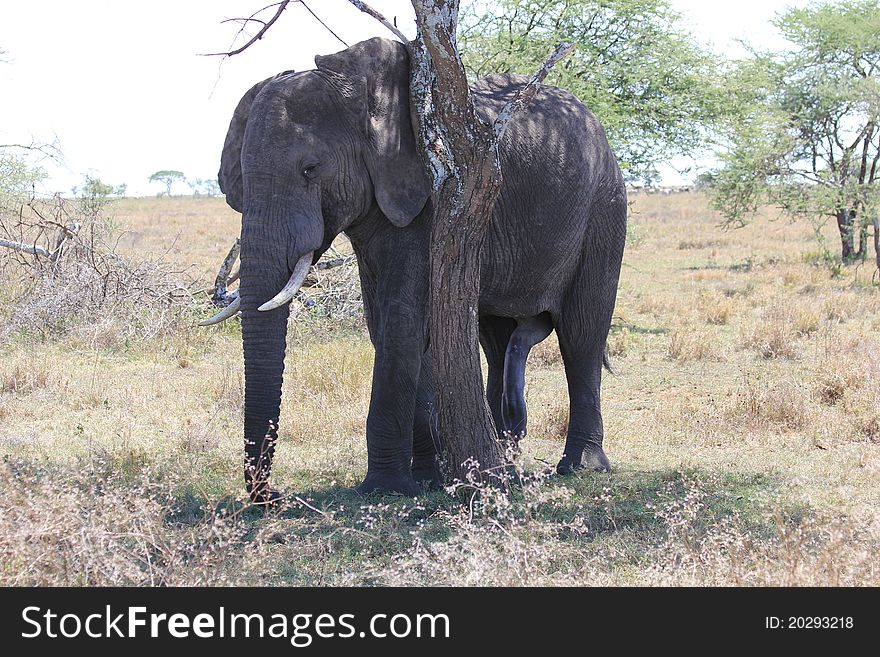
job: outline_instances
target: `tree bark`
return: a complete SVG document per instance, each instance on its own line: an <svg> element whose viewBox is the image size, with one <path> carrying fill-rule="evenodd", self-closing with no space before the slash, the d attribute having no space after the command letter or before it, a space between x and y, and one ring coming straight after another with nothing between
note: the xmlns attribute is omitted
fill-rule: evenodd
<svg viewBox="0 0 880 657"><path fill-rule="evenodd" d="M837 222L841 240L842 250L841 255L843 263L848 263L853 261L856 255L854 245L854 229L853 218L849 210L845 209L839 209L836 215Z"/></svg>
<svg viewBox="0 0 880 657"><path fill-rule="evenodd" d="M867 259L869 249L868 226L868 222L862 218L858 218L857 212L851 212L852 216L857 219L859 234L859 248L854 258L863 262Z"/></svg>
<svg viewBox="0 0 880 657"><path fill-rule="evenodd" d="M875 256L877 268L877 274L880 278L880 214L875 214L873 222L873 227L874 231L873 236L873 241L875 252ZM879 277L877 281L880 281Z"/></svg>
<svg viewBox="0 0 880 657"><path fill-rule="evenodd" d="M410 46L413 57L413 92L421 136L428 137L427 160L433 179L432 201L433 215L431 246L430 338L439 421L451 478L474 483L499 475L504 466L504 455L484 392L479 353L479 302L481 253L493 207L500 188L501 174L497 160L492 127L477 116L456 46L458 1L435 0L431 3L413 0L421 43ZM433 66L424 67L426 56Z"/></svg>

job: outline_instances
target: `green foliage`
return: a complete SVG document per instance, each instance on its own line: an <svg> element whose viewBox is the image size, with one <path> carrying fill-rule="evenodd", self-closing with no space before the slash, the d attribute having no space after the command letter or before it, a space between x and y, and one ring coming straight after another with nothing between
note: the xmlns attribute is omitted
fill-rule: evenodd
<svg viewBox="0 0 880 657"><path fill-rule="evenodd" d="M4 150L0 150L0 207L14 203L30 195L35 184L47 177L45 171L39 167L32 164L23 156Z"/></svg>
<svg viewBox="0 0 880 657"><path fill-rule="evenodd" d="M80 203L85 213L90 216L97 216L108 201L110 195L114 193L114 187L101 181L99 178L93 178L88 174L84 176L84 183L80 191Z"/></svg>
<svg viewBox="0 0 880 657"><path fill-rule="evenodd" d="M153 173L149 178L149 182L159 182L165 185L166 189L165 193L170 197L172 187L175 182L186 182L186 177L182 172L175 170L163 170Z"/></svg>
<svg viewBox="0 0 880 657"><path fill-rule="evenodd" d="M729 73L724 83L731 95L733 109L722 130L729 149L720 155L722 166L715 176L714 206L733 224L744 224L761 203L771 202L792 216L809 218L818 227L830 217L836 218L841 229L843 259L867 255L867 227L878 208L877 180L880 172L880 0L845 0L789 10L777 16L774 23L793 47L777 53L755 53ZM855 232L861 237L858 254L852 246Z"/></svg>
<svg viewBox="0 0 880 657"><path fill-rule="evenodd" d="M559 42L575 40L577 47L573 54L553 69L546 83L566 88L580 98L603 123L614 151L628 180L656 180L656 166L676 154L693 152L706 144L707 126L723 108L724 99L713 83L715 69L711 58L699 48L692 36L677 25L679 18L666 0L499 0L474 4L462 19L460 46L466 68L476 77L499 71L533 75Z"/></svg>

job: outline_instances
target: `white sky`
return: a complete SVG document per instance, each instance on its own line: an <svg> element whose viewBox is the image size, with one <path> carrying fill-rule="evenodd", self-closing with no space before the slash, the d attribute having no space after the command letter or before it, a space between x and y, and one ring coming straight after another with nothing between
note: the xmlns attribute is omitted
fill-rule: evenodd
<svg viewBox="0 0 880 657"><path fill-rule="evenodd" d="M313 67L313 55L338 51L344 47L298 4L291 5L263 40L242 54L227 60L198 54L230 49L238 27L220 22L225 18L248 15L271 0L151 0L147 2L124 2L105 0L3 0L0 10L0 46L8 63L0 63L0 143L57 142L64 155L64 164L42 163L50 174L45 190L68 192L88 173L114 185L127 183L129 195L157 193L161 186L146 182L150 174L161 169L178 169L191 178L215 178L228 121L241 95L256 82L285 69L301 70ZM786 6L806 4L801 0L671 0L700 41L731 57L743 54L735 39L747 39L754 44L774 47L780 42L768 20ZM347 0L311 0L308 4L349 45L376 35L389 36L379 24L354 9ZM410 0L373 0L370 4L390 18L396 15L400 28L408 35L415 34ZM670 173L666 182L677 182Z"/></svg>

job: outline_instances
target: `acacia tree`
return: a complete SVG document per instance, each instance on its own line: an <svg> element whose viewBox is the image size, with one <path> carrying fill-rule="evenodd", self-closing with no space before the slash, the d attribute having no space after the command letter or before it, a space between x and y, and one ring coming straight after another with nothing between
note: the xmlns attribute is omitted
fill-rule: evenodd
<svg viewBox="0 0 880 657"><path fill-rule="evenodd" d="M172 186L176 182L186 182L186 177L182 172L175 170L162 170L154 173L149 177L149 182L160 182L166 186L166 193L170 198Z"/></svg>
<svg viewBox="0 0 880 657"><path fill-rule="evenodd" d="M532 74L555 44L568 39L578 45L574 53L552 71L547 81L573 93L600 118L623 173L629 180L651 182L657 178L657 165L668 161L673 155L691 153L708 145L709 132L706 128L724 107L724 95L719 92L713 60L680 24L680 17L666 0L493 0L472 4L462 19L461 50L466 68L478 77L496 72Z"/></svg>
<svg viewBox="0 0 880 657"><path fill-rule="evenodd" d="M876 0L845 0L789 10L778 15L774 23L793 48L784 52L756 53L730 73L727 84L736 102L725 132L730 148L719 156L724 166L714 174L714 204L732 224L742 223L763 203L775 204L789 215L813 220L818 234L827 218L836 220L841 240L841 258L844 263L864 260L868 255L869 227L873 223L875 245L880 231L877 218L880 166L880 2Z"/></svg>

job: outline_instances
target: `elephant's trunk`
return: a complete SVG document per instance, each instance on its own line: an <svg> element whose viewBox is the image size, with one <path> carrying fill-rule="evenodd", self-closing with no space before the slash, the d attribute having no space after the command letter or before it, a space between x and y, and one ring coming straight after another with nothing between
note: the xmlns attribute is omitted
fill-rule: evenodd
<svg viewBox="0 0 880 657"><path fill-rule="evenodd" d="M244 437L245 445L245 482L253 499L260 500L265 497L278 430L289 306L285 305L262 313L258 308L277 293L289 280L291 273L288 261L288 244L278 236L285 235L283 212L246 212L243 218L240 291L245 375Z"/></svg>

